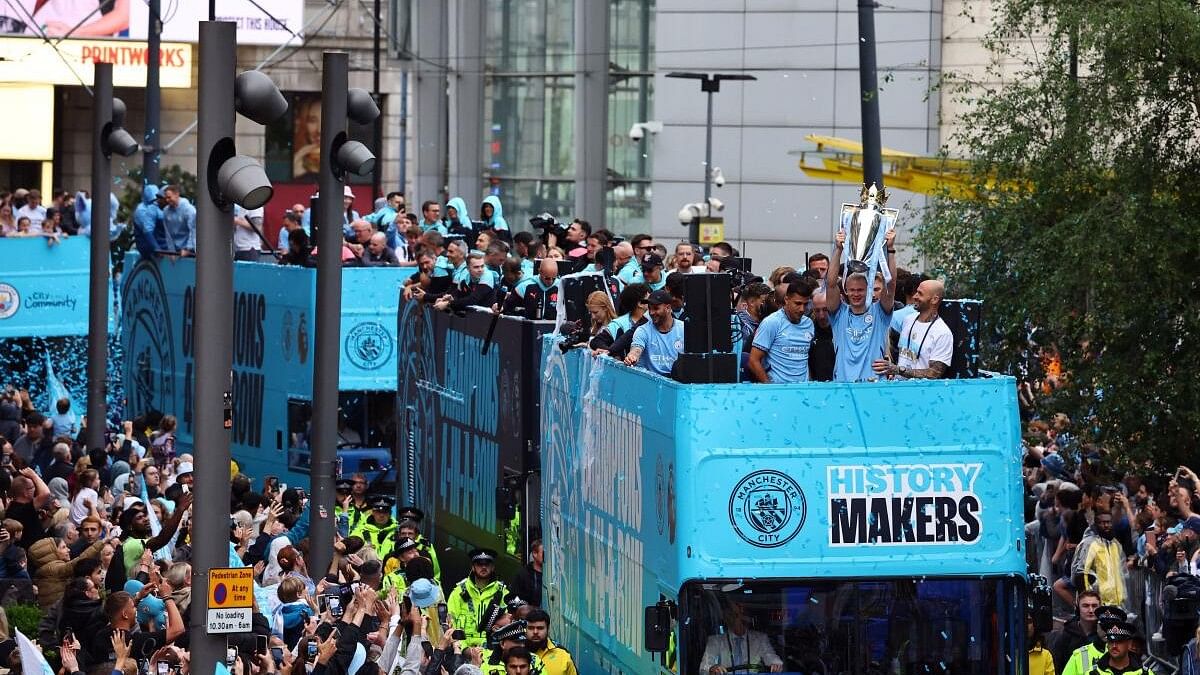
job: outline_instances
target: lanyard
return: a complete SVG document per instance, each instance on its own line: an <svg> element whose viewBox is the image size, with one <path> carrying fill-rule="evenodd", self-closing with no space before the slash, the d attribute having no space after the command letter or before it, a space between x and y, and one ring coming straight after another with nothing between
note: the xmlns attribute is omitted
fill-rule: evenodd
<svg viewBox="0 0 1200 675"><path fill-rule="evenodd" d="M940 320L940 316L936 316L930 324L924 334L920 344L913 359L914 363L919 362L921 352L928 336L936 322ZM906 342L911 352L911 343L912 333L916 325L919 321L919 314L910 326Z"/></svg>

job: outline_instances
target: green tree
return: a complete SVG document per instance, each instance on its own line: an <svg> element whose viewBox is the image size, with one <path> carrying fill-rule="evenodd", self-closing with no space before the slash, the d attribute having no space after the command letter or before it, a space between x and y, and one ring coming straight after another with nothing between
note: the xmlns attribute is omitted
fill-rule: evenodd
<svg viewBox="0 0 1200 675"><path fill-rule="evenodd" d="M969 107L952 142L972 161L973 199L933 199L917 244L957 297L981 297L985 302L985 363L998 371L1028 373L1040 345L1058 347L1069 384L1034 403L1041 413L1064 411L1074 420L1076 433L1131 462L1151 461L1165 465L1194 458L1200 423L1200 312L1197 275L1200 270L1200 213L1188 196L1200 177L1200 14L1194 1L1050 0L993 0L994 22L984 44L1009 69L990 68L984 84L951 74L942 85ZM1077 75L1072 75L1072 54L1078 59Z"/></svg>

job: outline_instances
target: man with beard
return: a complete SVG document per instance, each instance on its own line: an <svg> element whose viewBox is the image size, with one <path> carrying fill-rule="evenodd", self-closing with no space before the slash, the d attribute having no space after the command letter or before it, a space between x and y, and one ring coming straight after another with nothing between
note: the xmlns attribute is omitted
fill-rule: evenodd
<svg viewBox="0 0 1200 675"><path fill-rule="evenodd" d="M894 364L885 359L876 359L872 365L876 373L898 379L939 379L947 373L953 358L954 338L950 329L939 315L939 307L945 292L942 282L935 280L928 280L920 283L912 298L912 305L917 311L904 320L899 333L898 350L899 360Z"/></svg>
<svg viewBox="0 0 1200 675"><path fill-rule="evenodd" d="M1076 552L1076 557L1082 559L1082 582L1081 589L1094 590L1100 594L1102 602L1108 605L1122 606L1126 599L1123 546L1115 539L1112 523L1112 516L1110 512L1096 510L1091 531L1085 535Z"/></svg>
<svg viewBox="0 0 1200 675"><path fill-rule="evenodd" d="M1098 627L1093 640L1075 650L1071 655L1061 675L1090 675L1094 667L1106 651L1105 637L1112 628L1127 620L1127 614L1121 607L1113 606L1102 606L1096 613Z"/></svg>
<svg viewBox="0 0 1200 675"><path fill-rule="evenodd" d="M120 517L123 541L119 552L125 575L109 574L106 578L106 585L111 593L121 590L126 578L133 578L137 573L137 569L145 551L156 551L167 545L171 541L179 526L183 516L190 508L192 503L192 493L181 494L177 507L163 524L158 535L152 536L146 505L140 502L131 505Z"/></svg>
<svg viewBox="0 0 1200 675"><path fill-rule="evenodd" d="M495 577L495 561L497 554L493 549L477 548L469 553L472 565L470 574L455 585L447 600L448 610L453 619L453 625L465 632L464 645L470 647L483 646L486 640L486 626L484 620L493 607L505 606L509 593L507 586Z"/></svg>
<svg viewBox="0 0 1200 675"><path fill-rule="evenodd" d="M526 632L527 636L526 647L542 662L544 675L577 675L577 670L570 653L562 647L556 645L549 639L548 634L550 619L549 614L541 608L534 608L526 617Z"/></svg>

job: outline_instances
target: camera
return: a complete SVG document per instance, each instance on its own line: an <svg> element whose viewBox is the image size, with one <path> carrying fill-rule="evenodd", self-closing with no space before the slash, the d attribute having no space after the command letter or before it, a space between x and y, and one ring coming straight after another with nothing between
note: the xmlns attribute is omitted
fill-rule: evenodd
<svg viewBox="0 0 1200 675"><path fill-rule="evenodd" d="M565 322L562 327L562 333L565 339L559 344L560 350L564 353L573 348L581 346L586 346L589 341L589 332L588 327L584 321L576 321L574 322Z"/></svg>
<svg viewBox="0 0 1200 675"><path fill-rule="evenodd" d="M529 219L530 225L540 232L540 235L543 241L548 241L549 235L553 234L559 240L564 239L567 231L565 226L557 220L554 216L547 212L544 212Z"/></svg>

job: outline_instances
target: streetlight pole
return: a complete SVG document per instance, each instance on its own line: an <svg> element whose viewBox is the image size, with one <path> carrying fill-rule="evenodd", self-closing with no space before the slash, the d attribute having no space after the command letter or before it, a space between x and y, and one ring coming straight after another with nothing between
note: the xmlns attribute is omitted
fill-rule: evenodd
<svg viewBox="0 0 1200 675"><path fill-rule="evenodd" d="M106 131L112 120L113 78L113 66L109 63L94 63L93 105L94 117L93 124L94 140L92 164L92 202L90 232L89 318L87 378L87 421L86 438L87 450L103 449L107 422L106 418L108 311L108 288L110 247L108 226L110 207L108 196L111 189L111 167L105 139Z"/></svg>
<svg viewBox="0 0 1200 675"><path fill-rule="evenodd" d="M196 498L192 521L193 553L193 588L201 602L190 611L191 664L199 672L207 672L225 659L225 635L207 633L208 577L209 570L228 566L228 514L220 507L229 505L232 414L233 307L232 213L228 205L209 196L218 191L207 168L218 145L232 141L235 125L234 88L231 79L236 70L236 23L208 21L200 23L199 54L197 165L198 171L196 234L197 241L194 338L196 371L193 408L195 448L202 449L195 463Z"/></svg>
<svg viewBox="0 0 1200 675"><path fill-rule="evenodd" d="M86 447L89 451L104 448L107 422L107 374L108 296L110 267L111 171L111 157L114 151L126 158L138 150L137 142L123 129L125 104L113 96L113 64L96 62L94 66L93 107L92 191L90 230L89 306L87 381L87 411Z"/></svg>
<svg viewBox="0 0 1200 675"><path fill-rule="evenodd" d="M192 587L195 594L190 614L191 666L197 673L209 673L225 658L226 636L206 631L209 602L209 575L212 569L228 567L231 439L233 424L233 390L234 302L232 241L234 204L250 209L262 207L274 192L263 168L252 158L237 154L235 139L236 112L264 125L285 115L288 104L268 76L256 70L236 75L236 23L204 20L199 26L199 66L197 146L196 239L194 333L196 375L194 385L194 444L197 449L192 530L193 553Z"/></svg>
<svg viewBox="0 0 1200 675"><path fill-rule="evenodd" d="M863 173L864 185L869 186L874 183L881 192L884 188L882 172L880 114L877 75L874 16L875 0L859 0L858 7L860 95L863 156Z"/></svg>
<svg viewBox="0 0 1200 675"><path fill-rule="evenodd" d="M704 73L698 72L672 72L665 75L668 78L701 80L701 91L707 94L706 149L704 168L704 196L705 214L711 215L712 157L713 112L714 106L713 95L720 91L722 81L757 81L756 76L744 74ZM699 218L693 218L690 228L689 238L692 243L699 243Z"/></svg>
<svg viewBox="0 0 1200 675"><path fill-rule="evenodd" d="M348 139L348 119L363 126L379 119L379 110L370 94L362 89L348 89L348 54L344 52L325 52L323 56L322 91L322 116L317 240L318 246L317 263L312 433L310 437L310 485L311 499L309 565L314 572L324 576L332 560L335 529L334 517L337 452L337 420L339 401L339 383L342 279L341 254L343 239L343 196L347 172L364 176L376 170L376 157L362 143Z"/></svg>
<svg viewBox="0 0 1200 675"><path fill-rule="evenodd" d="M160 159L159 136L159 127L161 123L160 55L162 25L160 15L161 0L147 0L149 20L147 55L146 100L145 128L143 146L143 185L157 184L160 178L159 163Z"/></svg>

